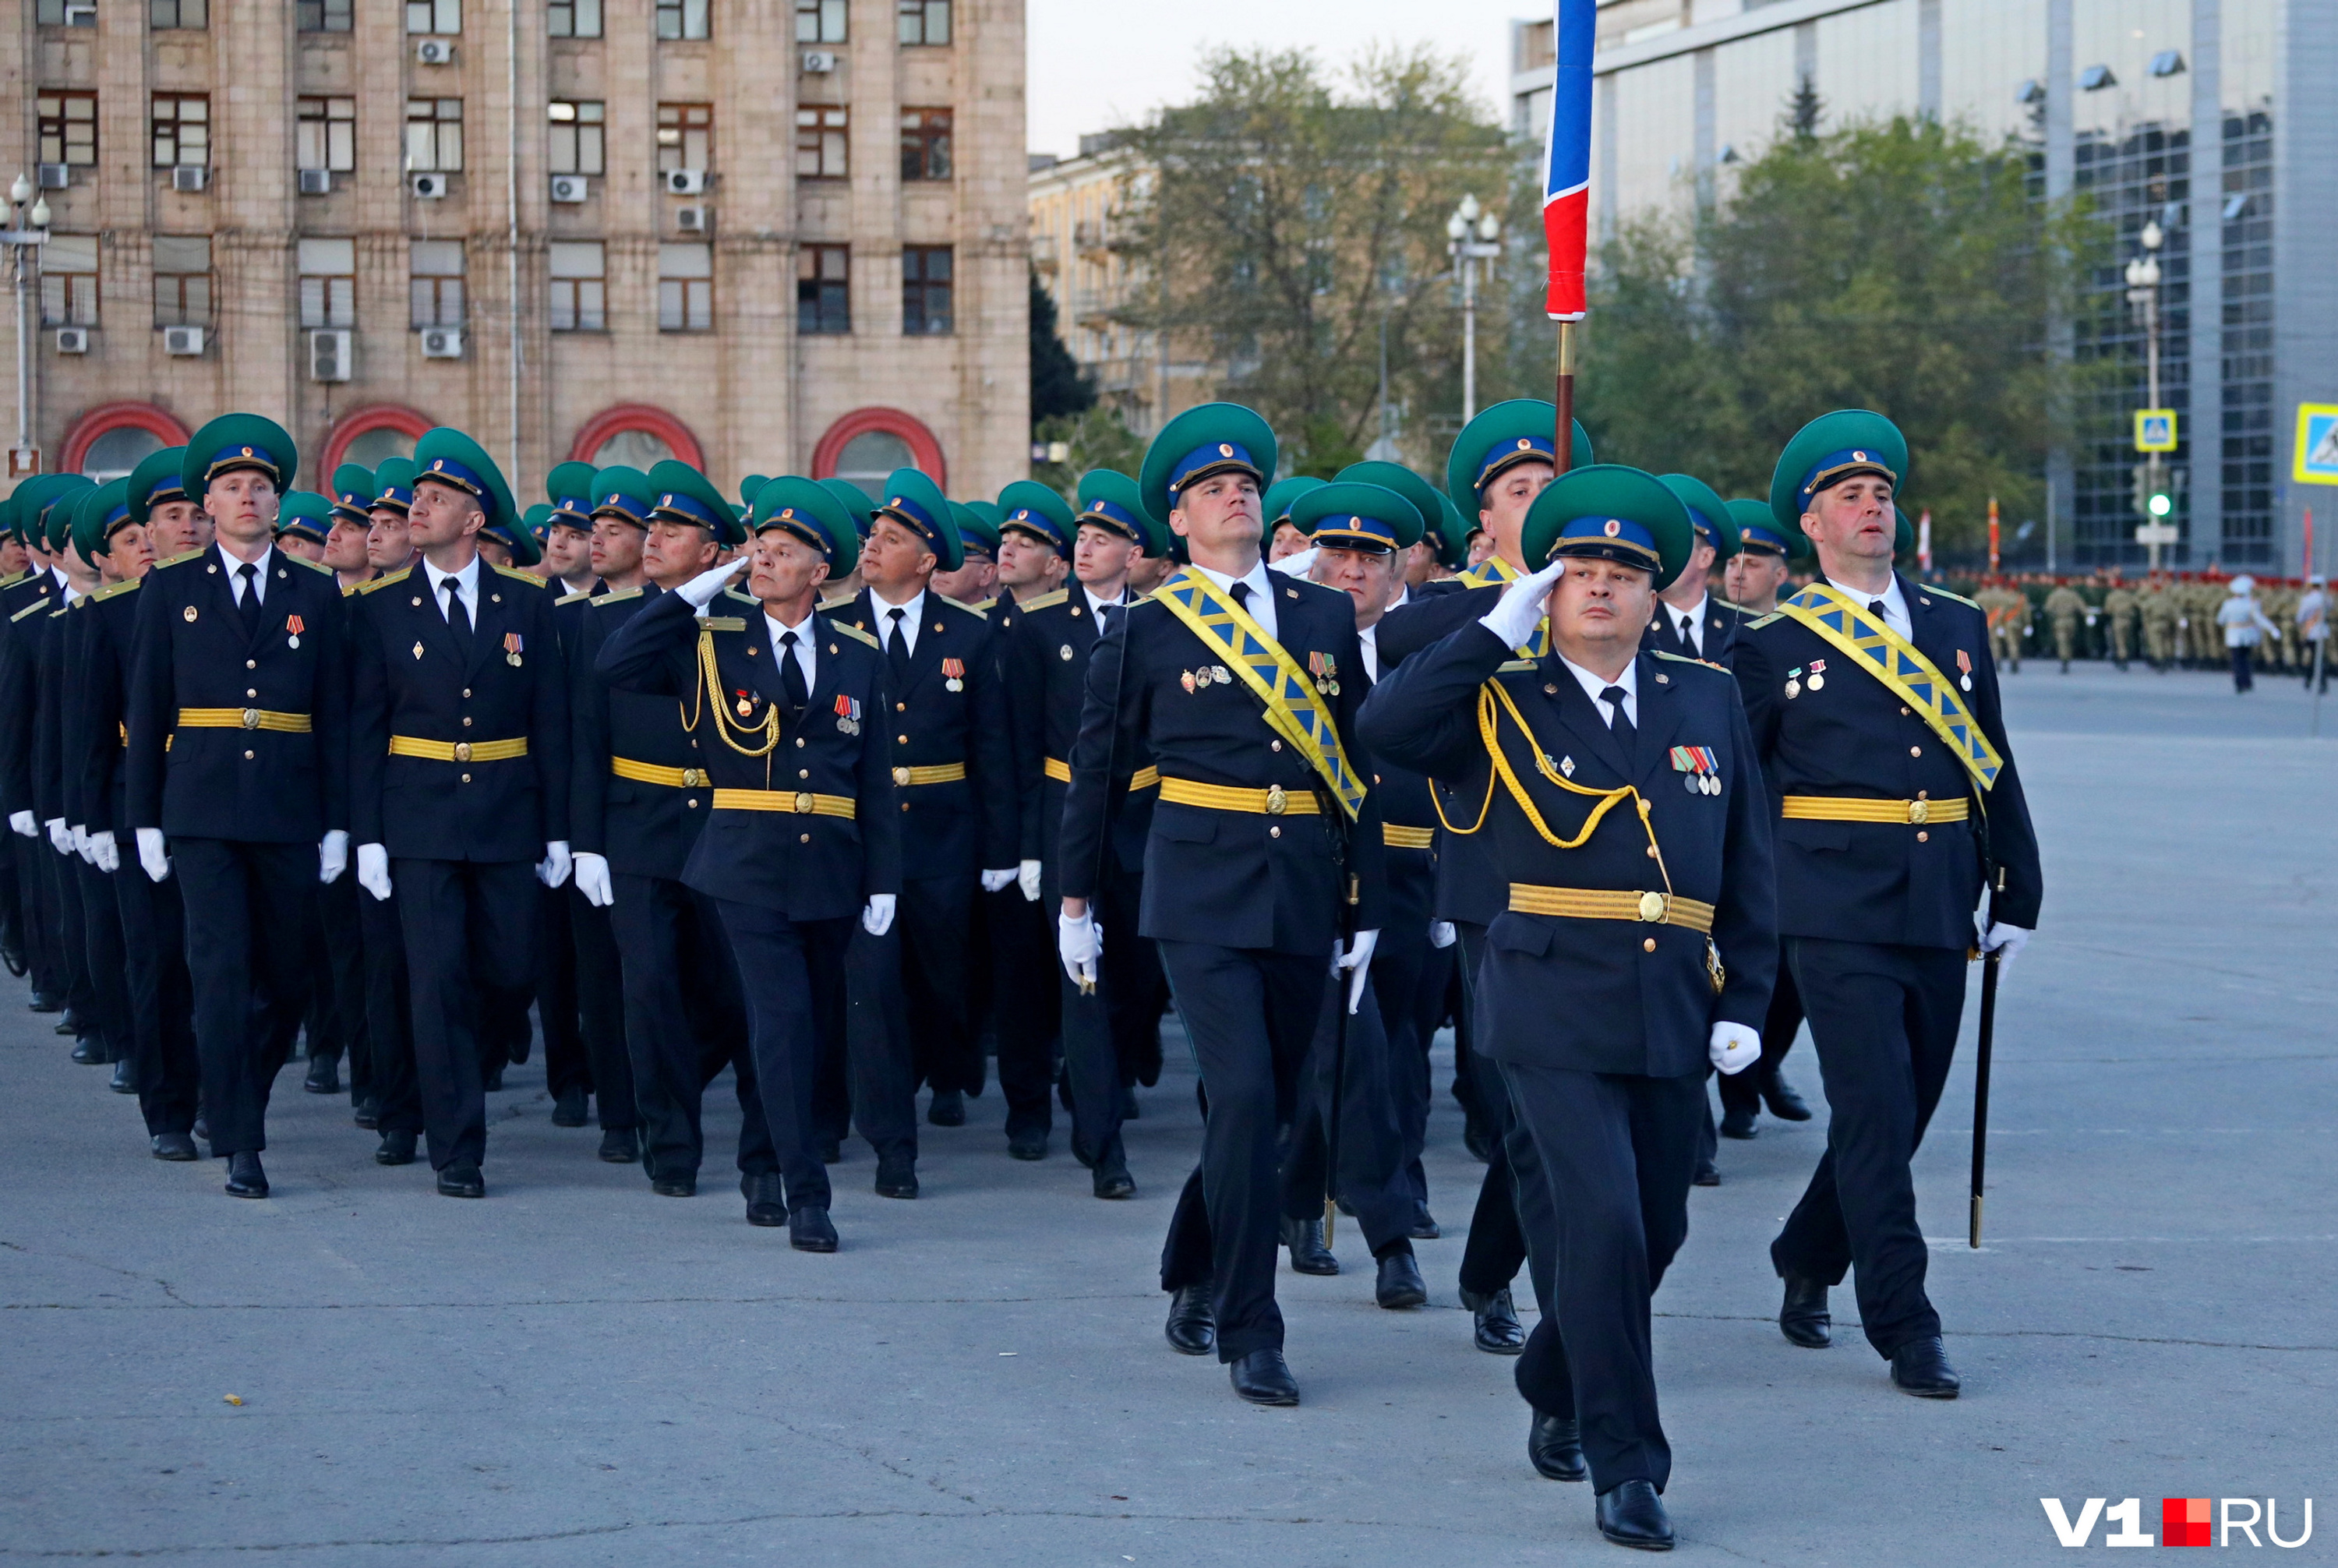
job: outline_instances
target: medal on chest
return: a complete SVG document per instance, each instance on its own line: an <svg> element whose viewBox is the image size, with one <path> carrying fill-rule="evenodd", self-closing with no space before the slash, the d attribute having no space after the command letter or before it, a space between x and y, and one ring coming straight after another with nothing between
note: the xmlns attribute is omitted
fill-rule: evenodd
<svg viewBox="0 0 2338 1568"><path fill-rule="evenodd" d="M941 661L940 668L946 678L945 682L946 690L954 693L964 691L965 666L962 661L955 658L946 658Z"/></svg>
<svg viewBox="0 0 2338 1568"><path fill-rule="evenodd" d="M1957 652L1957 661L1960 672L1959 683L1961 690L1970 693L1972 689L1971 671L1972 667L1970 655L1966 650L1960 648Z"/></svg>
<svg viewBox="0 0 2338 1568"><path fill-rule="evenodd" d="M524 640L521 633L515 632L505 633L503 643L506 663L514 668L521 667L523 663Z"/></svg>
<svg viewBox="0 0 2338 1568"><path fill-rule="evenodd" d="M1717 754L1709 747L1675 747L1670 749L1669 759L1673 769L1683 775L1685 789L1691 794L1718 795L1722 788Z"/></svg>
<svg viewBox="0 0 2338 1568"><path fill-rule="evenodd" d="M1810 673L1806 684L1809 691L1815 692L1822 690L1825 683L1824 672L1825 669L1825 660L1812 660L1809 667Z"/></svg>
<svg viewBox="0 0 2338 1568"><path fill-rule="evenodd" d="M1319 652L1311 652L1309 655L1309 667L1319 694L1329 696L1337 695L1340 691L1335 656Z"/></svg>
<svg viewBox="0 0 2338 1568"><path fill-rule="evenodd" d="M286 624L288 648L297 650L300 644L300 636L305 629L303 618L300 615L295 614L288 617Z"/></svg>
<svg viewBox="0 0 2338 1568"><path fill-rule="evenodd" d="M835 698L834 706L839 731L849 736L857 736L861 732L862 703L856 698L840 693Z"/></svg>

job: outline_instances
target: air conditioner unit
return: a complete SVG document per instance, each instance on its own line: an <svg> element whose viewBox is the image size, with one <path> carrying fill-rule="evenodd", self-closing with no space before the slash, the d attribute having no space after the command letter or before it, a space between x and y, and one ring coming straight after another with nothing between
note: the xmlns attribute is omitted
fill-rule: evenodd
<svg viewBox="0 0 2338 1568"><path fill-rule="evenodd" d="M711 230L712 218L712 208L700 204L682 206L676 210L676 221L678 230L684 232L703 233Z"/></svg>
<svg viewBox="0 0 2338 1568"><path fill-rule="evenodd" d="M463 358L464 336L460 328L435 328L424 330L420 335L423 353L426 358L452 359Z"/></svg>
<svg viewBox="0 0 2338 1568"><path fill-rule="evenodd" d="M201 192L207 189L209 170L205 165L178 164L172 168L172 187L174 191L186 192Z"/></svg>
<svg viewBox="0 0 2338 1568"><path fill-rule="evenodd" d="M552 176L550 181L550 200L556 203L582 203L589 197L589 179L581 175L563 174Z"/></svg>
<svg viewBox="0 0 2338 1568"><path fill-rule="evenodd" d="M329 195L332 190L330 171L321 169L302 169L298 171L298 188L300 195Z"/></svg>
<svg viewBox="0 0 2338 1568"><path fill-rule="evenodd" d="M699 195L704 191L706 175L704 171L693 169L675 169L663 172L662 177L667 193L677 195Z"/></svg>
<svg viewBox="0 0 2338 1568"><path fill-rule="evenodd" d="M348 329L313 330L308 334L310 379L319 382L346 382L351 378L351 358L353 333Z"/></svg>
<svg viewBox="0 0 2338 1568"><path fill-rule="evenodd" d="M410 177L410 191L417 199L435 200L445 198L448 190L448 181L446 173L416 173Z"/></svg>
<svg viewBox="0 0 2338 1568"><path fill-rule="evenodd" d="M41 190L65 190L70 184L70 170L68 165L64 163L42 163L38 166L38 182Z"/></svg>
<svg viewBox="0 0 2338 1568"><path fill-rule="evenodd" d="M828 74L836 71L839 57L835 52L825 50L808 50L801 53L801 71L807 74Z"/></svg>
<svg viewBox="0 0 2338 1568"><path fill-rule="evenodd" d="M94 27L97 24L95 0L66 0L64 9L66 26Z"/></svg>
<svg viewBox="0 0 2338 1568"><path fill-rule="evenodd" d="M418 64L428 65L445 65L453 63L455 45L451 39L440 37L422 37L416 42L415 55Z"/></svg>
<svg viewBox="0 0 2338 1568"><path fill-rule="evenodd" d="M90 335L87 327L65 327L58 329L55 335L55 348L59 354L81 355L89 351Z"/></svg>
<svg viewBox="0 0 2338 1568"><path fill-rule="evenodd" d="M163 328L163 342L166 354L175 357L200 357L204 351L206 334L203 327L178 326Z"/></svg>

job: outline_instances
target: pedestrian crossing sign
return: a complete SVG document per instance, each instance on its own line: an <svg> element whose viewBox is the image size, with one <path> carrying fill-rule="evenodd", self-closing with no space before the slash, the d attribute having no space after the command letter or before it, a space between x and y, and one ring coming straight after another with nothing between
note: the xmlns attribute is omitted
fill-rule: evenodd
<svg viewBox="0 0 2338 1568"><path fill-rule="evenodd" d="M2143 408L2135 411L2134 447L2138 453L2171 453L2176 446L2176 416L2175 410L2163 408Z"/></svg>
<svg viewBox="0 0 2338 1568"><path fill-rule="evenodd" d="M2338 405L2300 404L2295 434L2294 480L2305 484L2338 485Z"/></svg>

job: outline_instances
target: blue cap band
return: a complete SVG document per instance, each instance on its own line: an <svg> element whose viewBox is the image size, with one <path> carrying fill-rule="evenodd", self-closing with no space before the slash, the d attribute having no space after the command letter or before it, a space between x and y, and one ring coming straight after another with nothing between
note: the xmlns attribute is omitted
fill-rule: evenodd
<svg viewBox="0 0 2338 1568"><path fill-rule="evenodd" d="M625 520L638 525L646 524L646 513L641 509L641 504L624 491L613 489L594 507L593 515L596 517L604 514L614 513Z"/></svg>
<svg viewBox="0 0 2338 1568"><path fill-rule="evenodd" d="M188 497L181 482L174 478L160 483L148 494L147 502L148 507L187 501Z"/></svg>
<svg viewBox="0 0 2338 1568"><path fill-rule="evenodd" d="M392 484L385 485L374 503L374 507L387 507L401 511L409 509L413 495L411 487Z"/></svg>
<svg viewBox="0 0 2338 1568"><path fill-rule="evenodd" d="M890 516L918 531L929 543L938 543L942 537L936 521L916 503L899 495L891 495L878 510L880 514Z"/></svg>
<svg viewBox="0 0 2338 1568"><path fill-rule="evenodd" d="M1396 534L1390 525L1376 519L1358 514L1326 515L1319 520L1310 538L1315 545L1379 552L1392 552L1396 547Z"/></svg>
<svg viewBox="0 0 2338 1568"><path fill-rule="evenodd" d="M1719 531L1710 517L1695 506L1688 506L1687 510L1695 530L1704 543L1718 548L1719 539Z"/></svg>
<svg viewBox="0 0 2338 1568"><path fill-rule="evenodd" d="M106 515L99 531L101 541L109 535L118 525L130 520L131 511L127 504L114 506Z"/></svg>
<svg viewBox="0 0 2338 1568"><path fill-rule="evenodd" d="M720 532L722 524L702 503L686 494L675 492L662 492L651 514L653 517L663 515L673 520L702 526Z"/></svg>
<svg viewBox="0 0 2338 1568"><path fill-rule="evenodd" d="M332 508L337 512L350 514L354 521L369 522L369 500L354 492L337 493Z"/></svg>
<svg viewBox="0 0 2338 1568"><path fill-rule="evenodd" d="M1517 437L1487 452L1482 459L1472 487L1480 490L1501 471L1520 462L1539 460L1556 466L1555 446L1551 438L1535 436Z"/></svg>
<svg viewBox="0 0 2338 1568"><path fill-rule="evenodd" d="M801 515L793 506L785 506L771 514L755 527L757 533L774 528L783 531L818 550L825 559L834 560L835 545L824 530L808 516Z"/></svg>
<svg viewBox="0 0 2338 1568"><path fill-rule="evenodd" d="M1562 526L1551 555L1569 554L1607 556L1654 568L1662 558L1653 534L1639 523L1613 517L1588 515L1571 519Z"/></svg>
<svg viewBox="0 0 2338 1568"><path fill-rule="evenodd" d="M1055 521L1043 513L1036 513L1029 508L1020 508L1000 520L999 527L1002 534L1009 529L1020 530L1036 536L1061 551L1069 547L1069 541L1065 538Z"/></svg>
<svg viewBox="0 0 2338 1568"><path fill-rule="evenodd" d="M280 536L286 534L299 534L320 544L325 542L326 527L316 518L302 516L281 523L277 531Z"/></svg>
<svg viewBox="0 0 2338 1568"><path fill-rule="evenodd" d="M1770 528L1757 524L1745 524L1741 527L1742 543L1744 549L1783 555L1791 554L1789 543L1783 535Z"/></svg>
<svg viewBox="0 0 2338 1568"><path fill-rule="evenodd" d="M519 540L515 536L515 531L500 522L485 525L481 531L484 535L496 539L511 548L520 549Z"/></svg>
<svg viewBox="0 0 2338 1568"><path fill-rule="evenodd" d="M416 475L417 484L425 479L433 479L454 485L484 500L489 496L489 487L484 479L463 465L451 459L435 458L429 469L418 472Z"/></svg>
<svg viewBox="0 0 2338 1568"><path fill-rule="evenodd" d="M1134 515L1125 508L1101 496L1092 499L1078 518L1078 522L1111 527L1141 544L1144 540L1144 530Z"/></svg>
<svg viewBox="0 0 2338 1568"><path fill-rule="evenodd" d="M545 524L546 528L556 524L577 527L581 531L589 532L591 521L590 497L564 496L554 503L554 511Z"/></svg>
<svg viewBox="0 0 2338 1568"><path fill-rule="evenodd" d="M1880 455L1862 449L1842 449L1824 456L1807 472L1798 489L1798 498L1803 510L1807 511L1813 495L1837 482L1857 473L1879 474L1896 485L1898 476L1884 463Z"/></svg>
<svg viewBox="0 0 2338 1568"><path fill-rule="evenodd" d="M252 468L266 472L273 480L280 471L279 462L264 448L245 444L221 449L204 471L206 482L222 473L242 468Z"/></svg>
<svg viewBox="0 0 2338 1568"><path fill-rule="evenodd" d="M1264 475L1246 449L1237 443L1217 442L1198 447L1181 459L1171 468L1166 488L1173 503L1186 484L1216 473L1229 471L1246 472L1262 482Z"/></svg>

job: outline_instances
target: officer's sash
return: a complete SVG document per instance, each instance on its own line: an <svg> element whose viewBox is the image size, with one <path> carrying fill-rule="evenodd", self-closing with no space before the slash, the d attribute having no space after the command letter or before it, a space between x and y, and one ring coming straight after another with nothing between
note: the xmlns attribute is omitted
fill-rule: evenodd
<svg viewBox="0 0 2338 1568"><path fill-rule="evenodd" d="M1779 610L1853 660L1911 708L1952 750L1981 789L1990 789L2003 766L2002 760L1957 693L1954 684L1908 641L1825 582L1814 582L1778 604Z"/></svg>
<svg viewBox="0 0 2338 1568"><path fill-rule="evenodd" d="M1472 588L1487 586L1506 586L1524 574L1498 555L1492 555L1459 575L1459 580ZM1538 622L1533 639L1515 651L1525 657L1539 660L1549 652L1549 622L1545 618Z"/></svg>
<svg viewBox="0 0 2338 1568"><path fill-rule="evenodd" d="M1294 747L1328 785L1350 819L1358 817L1365 791L1347 764L1333 720L1309 679L1282 647L1241 606L1197 572L1180 571L1153 593L1217 658L1236 673L1262 705L1267 724Z"/></svg>

